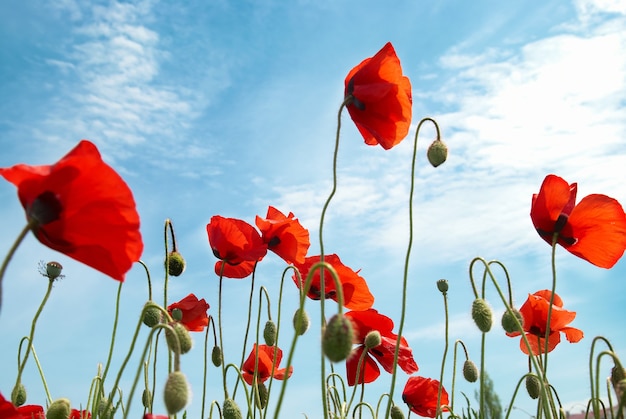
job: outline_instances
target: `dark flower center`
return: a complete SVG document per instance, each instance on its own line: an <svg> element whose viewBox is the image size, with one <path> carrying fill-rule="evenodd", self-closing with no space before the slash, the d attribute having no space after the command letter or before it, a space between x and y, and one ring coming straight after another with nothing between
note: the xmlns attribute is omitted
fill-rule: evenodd
<svg viewBox="0 0 626 419"><path fill-rule="evenodd" d="M29 219L34 220L40 225L44 225L59 219L63 208L56 194L50 191L45 191L36 198L27 209L27 215Z"/></svg>
<svg viewBox="0 0 626 419"><path fill-rule="evenodd" d="M349 105L353 105L356 108L361 111L364 111L366 108L365 104L353 95L354 87L354 80L355 79L351 78L348 84L347 90L347 94L346 98L350 97L350 100L345 104Z"/></svg>
<svg viewBox="0 0 626 419"><path fill-rule="evenodd" d="M271 238L268 243L268 247L273 247L278 246L281 242L280 238L277 236L275 236Z"/></svg>

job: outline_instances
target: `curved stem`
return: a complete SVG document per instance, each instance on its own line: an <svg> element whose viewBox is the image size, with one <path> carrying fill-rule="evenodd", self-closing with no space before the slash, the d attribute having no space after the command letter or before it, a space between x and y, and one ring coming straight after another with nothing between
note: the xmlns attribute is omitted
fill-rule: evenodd
<svg viewBox="0 0 626 419"><path fill-rule="evenodd" d="M2 281L9 263L13 256L15 252L21 243L28 232L32 228L34 228L37 223L33 220L30 220L20 232L17 237L13 244L7 253L0 267L0 311L2 306Z"/></svg>

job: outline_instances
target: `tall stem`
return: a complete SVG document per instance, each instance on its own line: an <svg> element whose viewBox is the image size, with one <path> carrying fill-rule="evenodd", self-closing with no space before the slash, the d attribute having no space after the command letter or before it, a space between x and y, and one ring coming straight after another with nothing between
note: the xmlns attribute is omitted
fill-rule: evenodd
<svg viewBox="0 0 626 419"><path fill-rule="evenodd" d="M32 228L36 225L36 221L30 220L21 231L5 257L0 268L0 310L2 306L2 281L8 265L13 255L17 249L28 232Z"/></svg>

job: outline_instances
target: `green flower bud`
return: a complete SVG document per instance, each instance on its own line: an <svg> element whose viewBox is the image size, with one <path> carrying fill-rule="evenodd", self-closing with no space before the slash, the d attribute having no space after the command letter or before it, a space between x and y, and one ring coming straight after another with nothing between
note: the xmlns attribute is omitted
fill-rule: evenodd
<svg viewBox="0 0 626 419"><path fill-rule="evenodd" d="M211 357L212 363L217 367L221 366L222 362L222 355L221 348L217 345L213 347Z"/></svg>
<svg viewBox="0 0 626 419"><path fill-rule="evenodd" d="M262 410L266 407L268 398L268 392L267 388L264 383L260 382L257 384L258 394L258 398L255 394L254 400L257 407L257 408Z"/></svg>
<svg viewBox="0 0 626 419"><path fill-rule="evenodd" d="M436 284L439 291L443 293L443 294L447 293L448 289L449 289L448 282L448 281L444 279L439 279Z"/></svg>
<svg viewBox="0 0 626 419"><path fill-rule="evenodd" d="M536 375L532 374L526 376L525 381L525 386L527 391L529 395L532 399L536 399L540 396L541 390L541 386L540 379Z"/></svg>
<svg viewBox="0 0 626 419"><path fill-rule="evenodd" d="M512 307L512 311L507 310L504 313L501 320L501 324L506 333L522 332L522 329L519 328L515 320L516 319L522 327L524 322L522 314L516 309Z"/></svg>
<svg viewBox="0 0 626 419"><path fill-rule="evenodd" d="M98 409L99 414L99 418L106 419L113 419L114 415L114 408L113 403L109 404L108 399L104 397L102 397L99 402Z"/></svg>
<svg viewBox="0 0 626 419"><path fill-rule="evenodd" d="M171 316L174 321L178 322L182 321L183 315L183 314L182 310L178 308L174 308L171 312Z"/></svg>
<svg viewBox="0 0 626 419"><path fill-rule="evenodd" d="M303 335L308 329L310 325L310 321L309 317L307 313L304 309L297 309L294 314L293 321L294 329L297 335Z"/></svg>
<svg viewBox="0 0 626 419"><path fill-rule="evenodd" d="M437 167L445 162L447 158L448 153L448 149L446 145L440 139L436 139L429 147L427 151L427 157L429 161L433 167Z"/></svg>
<svg viewBox="0 0 626 419"><path fill-rule="evenodd" d="M617 364L612 368L611 373L611 382L614 387L622 380L626 378L626 369L622 368L618 368Z"/></svg>
<svg viewBox="0 0 626 419"><path fill-rule="evenodd" d="M393 405L390 411L390 418L393 419L403 419L405 418L404 414L402 410L398 405Z"/></svg>
<svg viewBox="0 0 626 419"><path fill-rule="evenodd" d="M187 405L189 398L189 390L187 381L185 375L179 371L172 371L169 375L165 385L164 394L164 402L167 412L171 415L175 414L181 410Z"/></svg>
<svg viewBox="0 0 626 419"><path fill-rule="evenodd" d="M18 407L24 405L27 399L27 393L25 388L23 384L20 382L19 384L14 387L11 393L11 401L14 406Z"/></svg>
<svg viewBox="0 0 626 419"><path fill-rule="evenodd" d="M277 330L277 326L276 325L272 320L268 320L265 325L263 335L266 345L270 346L274 346L276 341Z"/></svg>
<svg viewBox="0 0 626 419"><path fill-rule="evenodd" d="M153 305L149 306L144 312L142 321L145 325L149 327L153 327L161 322L162 318L162 312L158 308ZM153 300L145 304L154 304Z"/></svg>
<svg viewBox="0 0 626 419"><path fill-rule="evenodd" d="M469 382L476 382L478 378L479 374L478 370L474 362L470 360L466 360L464 363L463 368L463 375L465 379Z"/></svg>
<svg viewBox="0 0 626 419"><path fill-rule="evenodd" d="M168 272L170 276L176 277L181 275L184 271L186 267L186 263L184 259L180 253L176 251L173 251L169 253L168 257L165 261L166 267L169 259L169 266Z"/></svg>
<svg viewBox="0 0 626 419"><path fill-rule="evenodd" d="M490 331L492 324L492 311L486 300L478 298L479 299L475 299L472 305L472 317L481 332L486 333Z"/></svg>
<svg viewBox="0 0 626 419"><path fill-rule="evenodd" d="M70 401L66 398L62 398L56 400L51 403L46 412L46 419L68 419L71 412L71 406Z"/></svg>
<svg viewBox="0 0 626 419"><path fill-rule="evenodd" d="M150 390L146 388L146 389L143 390L142 397L142 405L147 409L149 409L152 403L152 394Z"/></svg>
<svg viewBox="0 0 626 419"><path fill-rule="evenodd" d="M382 340L380 332L377 330L373 330L369 332L368 332L364 340L364 344L367 349L371 349L376 347L380 345Z"/></svg>
<svg viewBox="0 0 626 419"><path fill-rule="evenodd" d="M345 360L350 353L353 345L354 335L353 327L351 321L342 314L337 314L330 318L325 328L322 338L322 348L324 353L329 360L333 362L337 362Z"/></svg>
<svg viewBox="0 0 626 419"><path fill-rule="evenodd" d="M176 351L176 340L175 336L177 336L180 344L180 353L184 354L190 351L192 347L193 343L191 336L185 326L180 323L175 322L169 324L174 330L174 332L168 329L167 329L165 334L167 343L171 351Z"/></svg>
<svg viewBox="0 0 626 419"><path fill-rule="evenodd" d="M233 399L227 398L224 402L222 408L222 414L224 419L243 419L241 411L236 403Z"/></svg>

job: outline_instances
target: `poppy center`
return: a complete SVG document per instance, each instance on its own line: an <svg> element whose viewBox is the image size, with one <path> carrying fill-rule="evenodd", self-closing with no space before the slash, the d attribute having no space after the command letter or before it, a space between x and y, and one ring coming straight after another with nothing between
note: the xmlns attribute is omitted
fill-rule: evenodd
<svg viewBox="0 0 626 419"><path fill-rule="evenodd" d="M35 198L27 210L27 214L28 218L36 221L40 225L44 225L59 219L61 211L63 210L61 203L58 198L57 195L50 191L45 191Z"/></svg>
<svg viewBox="0 0 626 419"><path fill-rule="evenodd" d="M278 246L281 242L280 238L277 236L275 236L271 238L268 243L268 247L273 247Z"/></svg>
<svg viewBox="0 0 626 419"><path fill-rule="evenodd" d="M361 111L364 111L366 108L365 104L353 95L354 87L354 80L353 78L349 81L347 89L347 94L346 98L350 98L347 104L348 105L352 105L356 108Z"/></svg>

